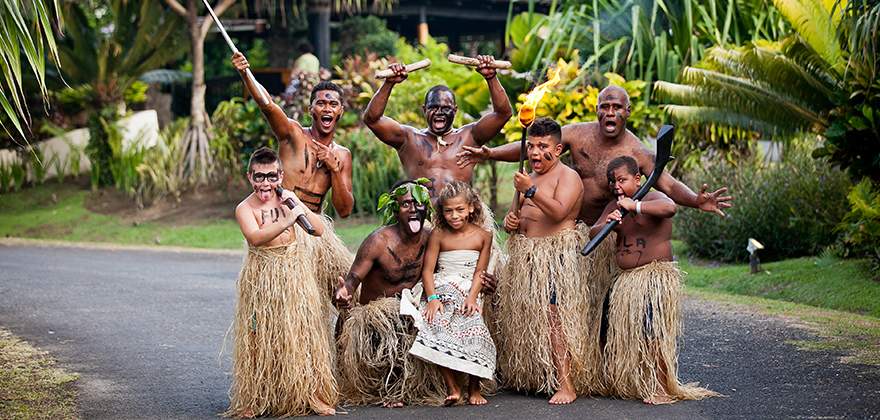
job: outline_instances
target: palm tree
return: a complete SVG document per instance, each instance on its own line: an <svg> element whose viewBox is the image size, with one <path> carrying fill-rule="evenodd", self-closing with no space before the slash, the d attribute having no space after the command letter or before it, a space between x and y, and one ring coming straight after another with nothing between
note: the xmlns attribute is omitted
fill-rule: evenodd
<svg viewBox="0 0 880 420"><path fill-rule="evenodd" d="M666 103L666 111L678 121L688 124L717 125L741 128L781 137L810 132L825 136L825 144L814 152L814 156L825 156L847 168L854 177L868 176L880 182L880 82L878 78L878 44L877 35L880 30L880 3L863 0L847 3L824 0L774 0L775 5L789 21L795 30L794 34L779 42L756 41L742 47L715 47L697 66L684 68L679 83L656 82L655 94Z"/></svg>
<svg viewBox="0 0 880 420"><path fill-rule="evenodd" d="M37 0L7 0L0 3L0 39L2 43L0 50L0 69L3 73L0 82L0 105L6 118L0 118L0 127L13 138L19 137L23 139L27 138L26 131L30 130L30 121L23 85L23 77L29 72L35 77L44 102L48 97L48 91L46 87L46 59L50 56L57 58L57 49L52 26L61 24L61 15L58 0L47 1Z"/></svg>

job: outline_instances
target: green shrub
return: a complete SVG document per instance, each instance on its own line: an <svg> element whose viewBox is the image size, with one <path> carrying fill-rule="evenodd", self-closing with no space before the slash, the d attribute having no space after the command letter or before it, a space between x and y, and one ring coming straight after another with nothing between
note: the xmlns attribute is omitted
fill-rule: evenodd
<svg viewBox="0 0 880 420"><path fill-rule="evenodd" d="M233 98L218 105L211 118L215 136L213 141L220 145L227 144L231 147L223 150L213 149L220 158L224 158L229 165L236 165L241 175L244 173L250 154L258 148L264 146L276 149L276 140L269 126L255 101L245 100L238 98Z"/></svg>
<svg viewBox="0 0 880 420"><path fill-rule="evenodd" d="M8 192L12 190L13 182L13 174L12 167L14 164L14 162L8 162L0 160L0 193L4 193Z"/></svg>
<svg viewBox="0 0 880 420"><path fill-rule="evenodd" d="M26 154L27 158L26 160L29 171L32 177L32 181L33 185L42 185L45 181L47 174L48 163L41 149L37 147L30 147Z"/></svg>
<svg viewBox="0 0 880 420"><path fill-rule="evenodd" d="M398 180L402 179L404 175L395 150L380 141L367 128L357 128L349 130L337 132L336 141L350 150L353 157L352 185L355 202L353 213L362 214L375 214L378 196L385 192Z"/></svg>
<svg viewBox="0 0 880 420"><path fill-rule="evenodd" d="M825 162L810 157L811 145L793 141L787 148L781 163L764 163L756 157L735 167L725 163L692 172L685 177L689 185L696 187L705 183L715 188L726 185L735 199L733 207L728 210L726 218L692 209L681 209L676 217L676 235L688 243L691 252L700 257L724 261L742 261L748 258L746 247L748 238L755 238L765 246L760 255L762 260L770 261L786 258L816 254L836 240L834 228L847 211L846 196L850 183L846 174Z"/></svg>
<svg viewBox="0 0 880 420"><path fill-rule="evenodd" d="M344 20L341 25L339 46L342 57L348 57L372 52L380 56L394 56L397 50L396 46L398 34L386 28L385 21L375 16L356 16Z"/></svg>
<svg viewBox="0 0 880 420"><path fill-rule="evenodd" d="M872 183L870 179L866 177L858 184L854 186L847 196L850 211L844 216L842 221L837 227L837 231L843 234L840 242L843 249L843 257L870 257L873 261L873 271L880 271L880 188Z"/></svg>
<svg viewBox="0 0 880 420"><path fill-rule="evenodd" d="M182 191L186 185L179 169L183 154L181 144L181 140L189 122L189 118L180 118L167 126L160 132L159 143L154 147L146 151L143 161L136 169L138 173L139 181L135 197L138 206L142 207L161 197L172 196L178 201ZM212 151L215 146L216 140L211 142ZM217 164L216 155L215 156L215 164Z"/></svg>

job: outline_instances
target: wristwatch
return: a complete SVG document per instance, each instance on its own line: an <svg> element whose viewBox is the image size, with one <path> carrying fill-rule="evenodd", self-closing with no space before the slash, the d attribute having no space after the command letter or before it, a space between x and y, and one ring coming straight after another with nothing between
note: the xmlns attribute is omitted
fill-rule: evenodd
<svg viewBox="0 0 880 420"><path fill-rule="evenodd" d="M529 198L530 199L535 195L537 190L537 186L535 185L533 185L525 191L524 196L525 198Z"/></svg>

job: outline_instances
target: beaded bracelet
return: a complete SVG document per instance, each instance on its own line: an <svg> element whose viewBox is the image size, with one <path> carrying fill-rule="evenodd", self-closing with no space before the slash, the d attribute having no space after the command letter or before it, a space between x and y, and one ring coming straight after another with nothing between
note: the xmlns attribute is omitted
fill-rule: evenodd
<svg viewBox="0 0 880 420"><path fill-rule="evenodd" d="M429 296L428 295L427 302L430 302L434 300L438 300L440 298L439 295L435 294L433 294Z"/></svg>

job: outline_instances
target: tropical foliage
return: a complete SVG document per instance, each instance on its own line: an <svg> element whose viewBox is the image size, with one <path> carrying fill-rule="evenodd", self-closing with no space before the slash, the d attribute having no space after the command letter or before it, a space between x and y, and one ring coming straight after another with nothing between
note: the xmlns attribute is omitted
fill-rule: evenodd
<svg viewBox="0 0 880 420"><path fill-rule="evenodd" d="M727 210L728 217L723 218L693 209L683 209L675 216L675 233L689 245L689 249L698 256L714 260L729 261L745 261L748 257L746 246L748 238L755 238L765 246L760 259L769 261L800 256L815 255L837 240L836 226L847 212L846 195L851 185L847 174L824 161L813 159L809 153L814 143L795 141L787 148L781 162L769 164L759 157L739 161L736 166L725 162L705 168L696 169L684 178L688 184L728 185L736 200L734 206Z"/></svg>
<svg viewBox="0 0 880 420"><path fill-rule="evenodd" d="M715 47L698 66L684 68L680 84L658 82L656 92L668 103L667 110L679 121L700 124L713 124L762 132L766 135L786 137L800 133L811 132L824 135L826 142L814 152L816 157L825 157L848 169L855 179L866 176L880 182L880 81L878 77L878 32L880 28L880 2L869 5L866 1L838 2L827 0L775 0L775 4L792 25L796 33L778 42L756 41L742 47Z"/></svg>
<svg viewBox="0 0 880 420"><path fill-rule="evenodd" d="M48 91L46 81L46 62L49 57L57 58L57 47L52 25L60 26L61 16L58 0L7 0L0 3L0 70L2 77L0 81L0 107L3 111L0 115L0 127L12 137L27 138L26 131L30 130L30 119L27 104L28 99L24 87L25 77L33 77L44 101L48 99Z"/></svg>
<svg viewBox="0 0 880 420"><path fill-rule="evenodd" d="M850 209L836 229L843 234L841 241L844 256L869 256L873 261L873 271L880 271L880 188L876 187L869 180L864 179L851 190L847 196Z"/></svg>
<svg viewBox="0 0 880 420"><path fill-rule="evenodd" d="M368 128L353 128L348 130L337 132L336 142L350 150L355 159L355 163L352 169L352 185L355 204L353 212L357 214L375 214L377 210L376 203L379 196L386 191L397 181L403 178L403 172L396 151L378 140Z"/></svg>
<svg viewBox="0 0 880 420"><path fill-rule="evenodd" d="M395 55L398 38L398 34L388 29L383 20L375 16L355 16L344 20L341 24L339 42L339 54L343 57L373 53L381 57Z"/></svg>

